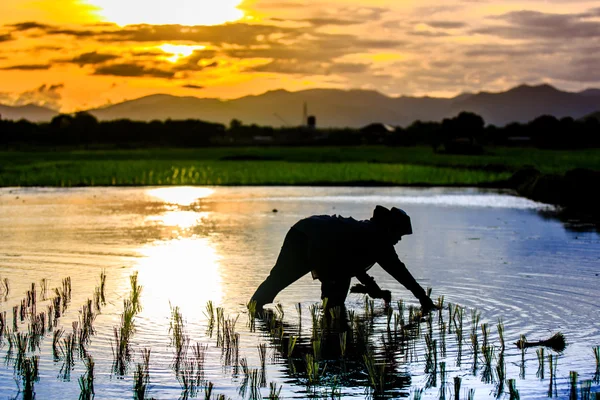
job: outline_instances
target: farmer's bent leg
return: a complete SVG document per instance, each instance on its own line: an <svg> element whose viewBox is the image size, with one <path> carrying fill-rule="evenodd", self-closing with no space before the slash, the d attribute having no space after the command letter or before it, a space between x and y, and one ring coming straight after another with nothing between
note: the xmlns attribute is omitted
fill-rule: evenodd
<svg viewBox="0 0 600 400"><path fill-rule="evenodd" d="M343 306L348 293L350 287L351 277L341 277L334 280L326 280L322 281L321 290L321 299L328 298L327 307Z"/></svg>
<svg viewBox="0 0 600 400"><path fill-rule="evenodd" d="M261 308L264 304L271 303L277 294L282 290L303 276L311 270L308 258L308 238L305 234L294 228L291 228L286 236L275 266L271 270L270 274L258 288L252 297L250 301L256 301L257 308Z"/></svg>

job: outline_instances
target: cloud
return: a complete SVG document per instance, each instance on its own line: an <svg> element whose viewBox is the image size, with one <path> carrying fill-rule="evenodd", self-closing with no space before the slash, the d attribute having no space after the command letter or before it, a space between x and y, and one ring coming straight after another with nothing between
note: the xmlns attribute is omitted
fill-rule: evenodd
<svg viewBox="0 0 600 400"><path fill-rule="evenodd" d="M102 64L102 63L113 60L118 58L118 56L111 54L107 54L99 53L94 51L94 52L83 53L76 57L71 59L65 60L58 60L64 62L73 63L81 66L88 65Z"/></svg>
<svg viewBox="0 0 600 400"><path fill-rule="evenodd" d="M126 77L151 77L172 79L175 75L175 72L154 68L149 68L142 65L131 63L122 63L120 64L116 64L100 67L95 70L94 75L104 75Z"/></svg>
<svg viewBox="0 0 600 400"><path fill-rule="evenodd" d="M0 34L0 43L5 42L11 41L14 40L14 39L11 34Z"/></svg>
<svg viewBox="0 0 600 400"><path fill-rule="evenodd" d="M196 89L198 90L206 88L204 87L206 86L191 84L186 84L181 86L184 88L191 89Z"/></svg>
<svg viewBox="0 0 600 400"><path fill-rule="evenodd" d="M440 29L456 29L466 27L467 25L466 23L457 21L428 21L430 22L425 22L423 23L433 28Z"/></svg>
<svg viewBox="0 0 600 400"><path fill-rule="evenodd" d="M60 91L64 88L64 84L55 84L51 85L45 84L37 88L14 95L15 94L0 94L1 99L13 106L22 106L30 104L55 109L60 109L60 102L62 98Z"/></svg>
<svg viewBox="0 0 600 400"><path fill-rule="evenodd" d="M44 64L27 64L23 65L17 65L0 68L0 70L19 70L28 71L43 70L47 70L52 67L50 66L52 65Z"/></svg>
<svg viewBox="0 0 600 400"><path fill-rule="evenodd" d="M588 21L588 14L557 14L545 13L537 11L524 10L511 12L498 16L490 17L490 19L501 20L509 25L499 25L481 28L474 30L474 33L484 34L514 39L532 39L536 38L556 40L571 40L579 38L600 38L600 22Z"/></svg>
<svg viewBox="0 0 600 400"><path fill-rule="evenodd" d="M272 61L266 64L254 67L248 69L248 71L278 73L289 74L312 75L328 75L335 74L362 73L369 69L369 65L356 63L332 63L306 62L298 60L281 59Z"/></svg>
<svg viewBox="0 0 600 400"><path fill-rule="evenodd" d="M28 21L30 22L25 22L9 25L8 26L12 28L16 31L19 32L36 29L45 30L49 29L50 25L43 24L38 22Z"/></svg>

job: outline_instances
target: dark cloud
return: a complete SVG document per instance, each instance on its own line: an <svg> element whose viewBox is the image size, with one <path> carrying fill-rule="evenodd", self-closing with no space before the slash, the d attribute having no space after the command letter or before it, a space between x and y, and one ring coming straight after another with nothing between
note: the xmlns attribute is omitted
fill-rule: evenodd
<svg viewBox="0 0 600 400"><path fill-rule="evenodd" d="M356 25L366 22L362 20L343 19L337 18L330 17L332 18L312 18L300 20L296 20L299 22L306 22L314 26L328 26L326 25L341 26Z"/></svg>
<svg viewBox="0 0 600 400"><path fill-rule="evenodd" d="M450 36L449 34L445 32L435 31L410 31L406 33L412 36L417 36L430 38L441 37L445 37Z"/></svg>
<svg viewBox="0 0 600 400"><path fill-rule="evenodd" d="M532 39L536 38L551 39L571 40L579 38L600 38L600 22L588 21L585 14L554 14L525 10L521 11L512 12L490 18L506 22L508 25L484 27L473 31L475 33L491 35L507 38L522 39Z"/></svg>
<svg viewBox="0 0 600 400"><path fill-rule="evenodd" d="M84 53L74 58L65 60L59 60L59 61L76 64L81 66L101 64L108 61L114 60L118 58L118 56L111 54L106 54L95 52L87 52L89 53Z"/></svg>
<svg viewBox="0 0 600 400"><path fill-rule="evenodd" d="M25 22L9 25L8 26L12 28L16 31L18 32L30 30L35 29L46 30L50 28L50 25L42 24L37 22L29 21L30 22Z"/></svg>
<svg viewBox="0 0 600 400"><path fill-rule="evenodd" d="M11 41L14 40L14 39L11 34L0 34L0 43L5 42Z"/></svg>
<svg viewBox="0 0 600 400"><path fill-rule="evenodd" d="M174 68L175 71L201 71L207 68L217 67L218 63L214 62L207 64L201 62L203 61L210 60L214 58L217 54L217 52L213 50L204 49L202 50L195 50L192 55L187 57L183 58L177 62Z"/></svg>
<svg viewBox="0 0 600 400"><path fill-rule="evenodd" d="M433 28L442 29L457 29L462 28L467 26L467 24L462 22L456 21L429 21L427 22L423 22L427 25Z"/></svg>
<svg viewBox="0 0 600 400"><path fill-rule="evenodd" d="M362 73L368 70L369 66L365 64L351 63L332 63L326 64L315 62L306 62L298 60L290 60L285 59L281 60L275 60L266 64L248 69L248 71L259 72L281 73L286 74L313 75L328 75L337 74Z"/></svg>
<svg viewBox="0 0 600 400"><path fill-rule="evenodd" d="M52 67L50 66L52 65L44 64L27 64L23 65L17 65L0 68L0 70L21 70L28 71L43 70L47 70Z"/></svg>
<svg viewBox="0 0 600 400"><path fill-rule="evenodd" d="M175 72L156 68L149 68L142 65L131 63L123 63L100 67L96 69L93 75L104 75L126 77L146 77L167 78L169 79L175 77Z"/></svg>
<svg viewBox="0 0 600 400"><path fill-rule="evenodd" d="M182 85L183 88L194 89L200 90L205 88L205 86L192 84L185 84L187 85Z"/></svg>

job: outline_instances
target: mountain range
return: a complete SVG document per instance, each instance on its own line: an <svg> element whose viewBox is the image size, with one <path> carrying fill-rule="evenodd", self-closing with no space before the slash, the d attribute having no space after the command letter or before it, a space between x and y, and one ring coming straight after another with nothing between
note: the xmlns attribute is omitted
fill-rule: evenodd
<svg viewBox="0 0 600 400"><path fill-rule="evenodd" d="M488 124L503 126L512 122L526 123L541 115L553 115L559 118L570 116L579 119L600 111L600 89L589 89L579 92L568 92L559 90L549 85L521 85L504 92L493 93L487 92L465 93L452 98L414 97L405 96L389 97L375 91L359 90L315 89L293 92L282 90L270 91L263 94L230 100L223 100L211 98L181 97L163 94L152 95L104 107L87 110L101 120L128 119L146 121L172 119L196 119L227 124L234 118L246 124L256 124L270 126L297 126L303 124L303 110L306 103L308 115L315 115L318 127L361 127L374 122L397 126L407 126L417 120L426 121L440 121L444 118L455 116L462 111L469 111L481 115ZM50 109L33 105L14 107L0 105L0 113L4 119L27 119L34 122L47 121L59 113Z"/></svg>

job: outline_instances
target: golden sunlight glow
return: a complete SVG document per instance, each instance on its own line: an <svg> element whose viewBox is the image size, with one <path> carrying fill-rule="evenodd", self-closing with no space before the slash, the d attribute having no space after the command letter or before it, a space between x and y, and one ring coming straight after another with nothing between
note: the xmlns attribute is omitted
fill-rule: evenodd
<svg viewBox="0 0 600 400"><path fill-rule="evenodd" d="M170 62L174 63L183 58L188 57L193 54L194 50L202 50L206 48L206 46L196 45L182 45L164 44L157 47L164 52L169 54L172 56L165 58Z"/></svg>
<svg viewBox="0 0 600 400"><path fill-rule="evenodd" d="M163 201L170 204L174 204L182 206L189 206L199 199L207 197L214 193L213 189L197 187L168 187L164 188L149 189L146 193L151 196L158 198Z"/></svg>
<svg viewBox="0 0 600 400"><path fill-rule="evenodd" d="M188 238L155 243L139 250L142 256L137 266L139 283L143 286L143 311L153 318L157 318L161 316L169 317L169 304L180 306L185 315L191 314L201 306L203 307L209 299L219 305L223 297L221 276L219 272L220 266L220 259L209 238Z"/></svg>
<svg viewBox="0 0 600 400"><path fill-rule="evenodd" d="M148 217L147 221L157 222L164 226L173 227L177 227L181 229L187 229L197 225L201 224L202 220L208 217L209 213L205 212L183 211L169 211L159 215Z"/></svg>
<svg viewBox="0 0 600 400"><path fill-rule="evenodd" d="M96 12L103 21L115 23L122 26L132 24L154 24L158 25L169 24L192 25L215 25L238 20L244 17L244 12L236 7L241 4L242 0L219 0L215 1L201 0L178 0L164 1L142 0L87 0L87 3L97 8Z"/></svg>

